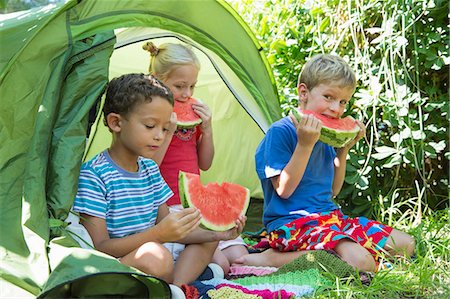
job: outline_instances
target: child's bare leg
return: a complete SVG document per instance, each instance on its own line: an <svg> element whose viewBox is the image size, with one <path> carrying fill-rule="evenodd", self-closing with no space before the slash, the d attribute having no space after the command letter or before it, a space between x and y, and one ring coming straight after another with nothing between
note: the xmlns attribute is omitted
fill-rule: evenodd
<svg viewBox="0 0 450 299"><path fill-rule="evenodd" d="M213 262L219 265L223 270L225 274L226 275L229 271L230 265L238 258L248 254L248 251L245 245L232 245L221 250L218 248L215 252L212 261Z"/></svg>
<svg viewBox="0 0 450 299"><path fill-rule="evenodd" d="M175 266L173 284L181 287L182 284L186 284L190 283L196 279L205 269L212 259L213 254L217 247L218 242L208 242L210 243L195 244L191 244L187 245L185 249L181 252L176 262Z"/></svg>
<svg viewBox="0 0 450 299"><path fill-rule="evenodd" d="M167 282L172 282L173 276L174 265L172 256L168 250L164 246L159 243L149 242L144 244L137 249L128 254L120 259L120 262L125 265L134 267L148 274L156 277L166 281Z"/></svg>
<svg viewBox="0 0 450 299"><path fill-rule="evenodd" d="M356 269L361 271L374 272L376 271L376 264L374 259L370 252L365 248L359 244L348 239L341 239L334 249L337 254L346 262Z"/></svg>
<svg viewBox="0 0 450 299"><path fill-rule="evenodd" d="M303 251L281 252L271 248L261 253L254 253L245 255L235 260L234 264L239 264L251 266L261 266L280 267L294 260L309 251Z"/></svg>
<svg viewBox="0 0 450 299"><path fill-rule="evenodd" d="M242 245L232 245L222 250L223 254L225 255L231 265L237 258L238 258L243 256L249 254L249 253L246 246Z"/></svg>
<svg viewBox="0 0 450 299"><path fill-rule="evenodd" d="M229 271L230 267L230 263L223 251L217 248L213 256L212 261L212 262L217 264L221 267L224 272L225 276Z"/></svg>
<svg viewBox="0 0 450 299"><path fill-rule="evenodd" d="M393 229L384 246L384 249L388 251L391 255L395 256L398 255L405 256L409 257L413 255L415 248L415 240L408 234L399 230Z"/></svg>

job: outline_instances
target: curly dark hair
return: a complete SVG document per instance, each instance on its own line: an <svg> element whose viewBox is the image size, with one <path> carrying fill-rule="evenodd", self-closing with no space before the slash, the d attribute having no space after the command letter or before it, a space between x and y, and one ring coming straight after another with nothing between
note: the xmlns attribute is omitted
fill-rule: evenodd
<svg viewBox="0 0 450 299"><path fill-rule="evenodd" d="M170 90L159 80L150 75L133 73L131 74L126 74L111 80L107 88L105 100L103 108L104 122L107 126L106 119L107 115L111 113L116 113L125 116L132 110L135 105L146 102L151 102L153 96L158 96L164 98L173 106L174 104L173 96Z"/></svg>

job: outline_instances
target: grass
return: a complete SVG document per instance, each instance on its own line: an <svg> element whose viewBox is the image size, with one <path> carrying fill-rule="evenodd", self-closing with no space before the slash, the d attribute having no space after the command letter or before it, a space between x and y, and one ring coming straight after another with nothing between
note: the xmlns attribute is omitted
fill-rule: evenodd
<svg viewBox="0 0 450 299"><path fill-rule="evenodd" d="M409 234L413 236L416 242L416 251L413 259L400 258L390 261L392 268L378 271L373 278L369 286L365 286L359 281L344 279L338 279L330 274L324 273L324 275L335 283L326 290L305 298L389 298L450 298L450 209L441 210L433 212L425 208L421 208L424 216L417 220L417 206L410 205L411 209L400 213L400 207L389 207L378 212L377 219ZM252 199L251 208L248 213L246 231L255 231L262 227L260 216L262 211L262 200Z"/></svg>
<svg viewBox="0 0 450 299"><path fill-rule="evenodd" d="M415 227L407 227L402 225L402 223L398 223L396 227L409 233L416 239L416 250L415 257L411 259L401 258L391 261L392 268L381 270L376 273L369 286L364 286L361 282L357 281L342 280L334 279L334 286L318 294L311 297L316 298L450 298L450 226L449 222L450 214L450 209L435 212L423 218L421 223Z"/></svg>

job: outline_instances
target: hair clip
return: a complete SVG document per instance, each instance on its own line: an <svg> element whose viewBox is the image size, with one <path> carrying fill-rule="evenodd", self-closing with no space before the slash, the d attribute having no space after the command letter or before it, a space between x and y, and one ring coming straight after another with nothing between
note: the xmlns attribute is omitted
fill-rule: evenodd
<svg viewBox="0 0 450 299"><path fill-rule="evenodd" d="M166 95L170 95L169 94L168 88L162 85L154 76L150 75L148 75L148 79L152 85L159 88L163 90Z"/></svg>

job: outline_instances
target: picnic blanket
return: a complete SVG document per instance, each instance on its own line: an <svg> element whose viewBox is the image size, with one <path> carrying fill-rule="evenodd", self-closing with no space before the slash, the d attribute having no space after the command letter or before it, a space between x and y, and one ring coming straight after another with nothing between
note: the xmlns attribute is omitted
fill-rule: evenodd
<svg viewBox="0 0 450 299"><path fill-rule="evenodd" d="M202 281L196 281L189 285L183 285L182 288L186 295L186 298L202 298L206 299L225 298L235 299L248 298L261 298L265 299L282 298L295 298L318 293L328 287L333 287L333 282L323 273L330 273L340 278L349 277L355 274L355 270L349 265L330 252L320 250L306 253L293 261L279 268L269 267L241 266L232 266L229 273L225 279L214 279Z"/></svg>

